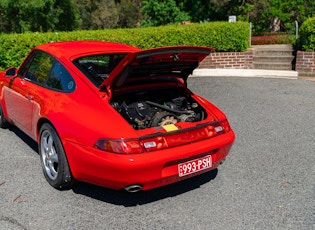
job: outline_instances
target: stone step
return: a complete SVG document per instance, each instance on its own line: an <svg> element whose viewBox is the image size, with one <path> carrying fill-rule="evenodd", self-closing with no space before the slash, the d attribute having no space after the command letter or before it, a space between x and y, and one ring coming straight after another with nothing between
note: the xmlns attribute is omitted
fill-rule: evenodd
<svg viewBox="0 0 315 230"><path fill-rule="evenodd" d="M291 45L259 45L253 47L253 54L259 56L289 56L293 55L293 46Z"/></svg>
<svg viewBox="0 0 315 230"><path fill-rule="evenodd" d="M263 50L254 50L253 53L254 56L293 56L293 52L292 48L291 50L279 50L281 49L269 50L265 49Z"/></svg>
<svg viewBox="0 0 315 230"><path fill-rule="evenodd" d="M253 61L256 62L286 62L291 63L293 61L294 57L294 56L290 55L292 56L253 56Z"/></svg>
<svg viewBox="0 0 315 230"><path fill-rule="evenodd" d="M253 64L255 69L279 70L292 70L292 61L294 60L293 51L293 46L291 45L256 45L258 46L253 46Z"/></svg>
<svg viewBox="0 0 315 230"><path fill-rule="evenodd" d="M278 49L283 50L292 50L293 48L293 46L292 45L282 44L274 44L270 45L256 45L252 46L254 50L261 50L265 49L272 50Z"/></svg>
<svg viewBox="0 0 315 230"><path fill-rule="evenodd" d="M254 62L253 65L254 65L254 69L260 69L277 70L292 70L292 64L290 63L276 62L270 63L258 62Z"/></svg>

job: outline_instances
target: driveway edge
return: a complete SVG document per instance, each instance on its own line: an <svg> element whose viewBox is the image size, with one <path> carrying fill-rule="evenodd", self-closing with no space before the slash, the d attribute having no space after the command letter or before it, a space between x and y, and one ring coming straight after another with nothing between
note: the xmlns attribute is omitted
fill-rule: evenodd
<svg viewBox="0 0 315 230"><path fill-rule="evenodd" d="M298 72L296 71L269 70L249 69L211 69L201 68L199 69L195 69L192 74L195 77L202 77L206 76L211 77L211 76L222 77L254 77L271 78L275 78L294 79L298 79Z"/></svg>

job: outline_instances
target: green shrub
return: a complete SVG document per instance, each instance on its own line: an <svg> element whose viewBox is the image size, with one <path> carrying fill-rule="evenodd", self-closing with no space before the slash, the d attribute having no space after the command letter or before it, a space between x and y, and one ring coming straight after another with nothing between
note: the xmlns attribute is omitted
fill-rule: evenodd
<svg viewBox="0 0 315 230"><path fill-rule="evenodd" d="M300 30L299 44L299 48L303 50L304 51L312 52L315 51L315 17L314 17L306 20L301 26L299 32Z"/></svg>
<svg viewBox="0 0 315 230"><path fill-rule="evenodd" d="M244 22L231 23L225 22L213 22L211 23L198 23L187 25L173 25L156 27L129 29L118 29L96 30L66 32L54 33L56 32L43 33L7 34L0 34L0 68L2 70L11 66L19 66L25 57L32 48L40 44L58 41L81 40L98 40L118 42L127 44L144 49L166 46L186 45L197 46L204 46L216 48L216 51L246 51L249 45L249 24Z"/></svg>

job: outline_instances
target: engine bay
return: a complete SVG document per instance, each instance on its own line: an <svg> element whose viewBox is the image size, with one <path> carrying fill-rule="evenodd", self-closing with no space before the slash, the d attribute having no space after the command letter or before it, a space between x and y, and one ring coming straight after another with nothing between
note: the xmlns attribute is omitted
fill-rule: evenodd
<svg viewBox="0 0 315 230"><path fill-rule="evenodd" d="M191 96L184 88L179 88L154 89L138 91L126 93L114 96L111 100L111 104L113 108L120 113L123 118L128 121L133 128L137 130L171 124L175 124L178 122L193 122L200 121L206 118L206 112Z"/></svg>

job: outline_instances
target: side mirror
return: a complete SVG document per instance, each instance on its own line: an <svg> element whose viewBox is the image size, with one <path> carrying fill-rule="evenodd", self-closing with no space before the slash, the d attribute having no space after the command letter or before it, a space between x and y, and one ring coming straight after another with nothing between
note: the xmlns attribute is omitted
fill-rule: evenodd
<svg viewBox="0 0 315 230"><path fill-rule="evenodd" d="M14 67L12 67L8 69L5 71L5 76L8 77L12 77L16 76L17 72L17 69Z"/></svg>

